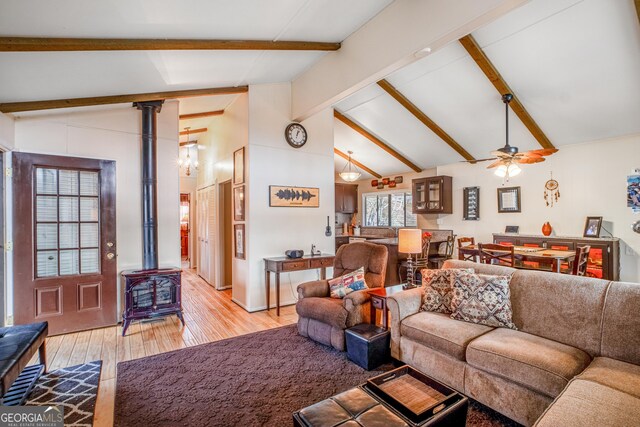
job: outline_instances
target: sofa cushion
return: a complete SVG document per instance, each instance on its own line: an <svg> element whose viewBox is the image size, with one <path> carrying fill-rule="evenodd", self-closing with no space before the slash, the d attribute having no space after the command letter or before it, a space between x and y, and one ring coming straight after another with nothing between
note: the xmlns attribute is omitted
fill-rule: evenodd
<svg viewBox="0 0 640 427"><path fill-rule="evenodd" d="M299 300L296 305L296 311L299 316L317 320L324 323L340 329L346 329L346 323L348 314L347 310L343 307L343 302L341 299L327 298L312 297Z"/></svg>
<svg viewBox="0 0 640 427"><path fill-rule="evenodd" d="M608 358L600 357L596 357L592 362L577 378L592 381L618 390L634 396L640 399L640 366Z"/></svg>
<svg viewBox="0 0 640 427"><path fill-rule="evenodd" d="M452 313L450 318L495 327L504 327L516 329L512 321L512 313L509 288L510 276L504 275L493 275L469 273L461 273L453 277Z"/></svg>
<svg viewBox="0 0 640 427"><path fill-rule="evenodd" d="M533 427L576 427L591 426L606 427L637 426L640 418L640 399L622 392L597 383L575 378L563 392L549 407Z"/></svg>
<svg viewBox="0 0 640 427"><path fill-rule="evenodd" d="M473 273L474 269L421 269L422 279L422 285L424 289L423 300L423 304L420 310L427 311L451 314L453 310L452 306L453 284L454 277L463 272Z"/></svg>
<svg viewBox="0 0 640 427"><path fill-rule="evenodd" d="M466 359L469 364L477 368L508 379L551 397L557 396L572 378L584 370L590 362L590 356L581 350L566 345L533 335L509 329L499 328L481 336L470 343L467 348Z"/></svg>
<svg viewBox="0 0 640 427"><path fill-rule="evenodd" d="M606 297L602 322L602 336L600 348L598 355L640 365L640 309L640 283L611 282Z"/></svg>
<svg viewBox="0 0 640 427"><path fill-rule="evenodd" d="M459 360L465 361L465 350L468 344L474 339L494 329L487 326L469 323L453 320L447 315L442 313L426 312L420 312L403 320L401 324L401 335L435 350L449 355Z"/></svg>
<svg viewBox="0 0 640 427"><path fill-rule="evenodd" d="M341 299L352 292L367 289L365 281L364 267L361 267L354 271L332 279L328 281L330 292L330 297L338 299Z"/></svg>

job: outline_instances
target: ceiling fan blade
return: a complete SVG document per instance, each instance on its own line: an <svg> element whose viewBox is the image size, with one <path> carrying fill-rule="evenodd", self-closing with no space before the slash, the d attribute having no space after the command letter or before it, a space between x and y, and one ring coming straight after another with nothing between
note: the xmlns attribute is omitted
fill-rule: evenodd
<svg viewBox="0 0 640 427"><path fill-rule="evenodd" d="M557 152L559 150L555 148L547 148L545 149L540 149L528 151L527 153L533 153L542 156L548 156L553 154Z"/></svg>
<svg viewBox="0 0 640 427"><path fill-rule="evenodd" d="M497 167L505 163L504 162L503 160L498 160L487 166L487 169L489 169Z"/></svg>
<svg viewBox="0 0 640 427"><path fill-rule="evenodd" d="M474 163L486 161L492 160L496 160L496 158L494 157L490 158L481 159L473 160L463 160L459 162L468 163Z"/></svg>
<svg viewBox="0 0 640 427"><path fill-rule="evenodd" d="M500 151L491 151L490 154L499 158L506 159L512 158L514 156Z"/></svg>
<svg viewBox="0 0 640 427"><path fill-rule="evenodd" d="M522 164L530 164L537 163L545 161L545 157L522 157L514 159L515 162Z"/></svg>
<svg viewBox="0 0 640 427"><path fill-rule="evenodd" d="M514 158L542 158L542 155L530 152L522 152L524 153L520 153L514 156Z"/></svg>

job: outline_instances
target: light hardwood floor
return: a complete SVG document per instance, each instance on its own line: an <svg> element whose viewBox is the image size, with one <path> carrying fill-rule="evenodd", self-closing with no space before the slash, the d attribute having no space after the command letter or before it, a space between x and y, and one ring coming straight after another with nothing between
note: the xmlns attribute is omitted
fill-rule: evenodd
<svg viewBox="0 0 640 427"><path fill-rule="evenodd" d="M137 322L130 326L126 337L121 337L122 327L117 326L50 337L47 340L47 355L48 369L53 370L97 360L103 360L102 372L95 413L94 425L98 427L113 425L113 416L117 363L254 332L291 324L298 321L294 306L281 307L281 316L277 317L274 310L249 313L231 301L231 290L217 291L196 275L194 271L186 269L183 272L182 289L183 307L186 325L184 328L175 316L163 319L144 322Z"/></svg>

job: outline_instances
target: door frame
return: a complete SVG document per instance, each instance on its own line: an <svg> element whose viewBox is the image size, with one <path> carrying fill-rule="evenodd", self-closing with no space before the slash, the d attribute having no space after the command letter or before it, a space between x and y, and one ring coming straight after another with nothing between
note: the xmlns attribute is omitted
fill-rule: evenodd
<svg viewBox="0 0 640 427"><path fill-rule="evenodd" d="M231 250L231 275L233 281L233 233L232 231L231 248L227 248L225 245L224 228L224 209L227 208L231 217L231 226L233 229L233 184L231 178L222 182L218 183L218 219L216 244L218 248L217 253L216 262L219 266L218 271L217 283L216 290L232 289L232 285L227 286L223 286L224 280L224 258L227 251ZM223 202L225 194L225 185L229 184L229 206L225 206L224 202Z"/></svg>

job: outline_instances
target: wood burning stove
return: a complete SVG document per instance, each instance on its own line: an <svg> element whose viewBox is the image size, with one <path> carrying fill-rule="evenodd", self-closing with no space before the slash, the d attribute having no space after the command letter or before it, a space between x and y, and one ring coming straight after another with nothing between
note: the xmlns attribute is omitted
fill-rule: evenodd
<svg viewBox="0 0 640 427"><path fill-rule="evenodd" d="M152 101L133 104L142 112L142 178L143 270L129 270L121 273L124 290L123 337L132 321L176 314L184 326L181 304L181 270L177 268L158 269L158 262L157 195L157 149L156 116L162 105L162 101Z"/></svg>

